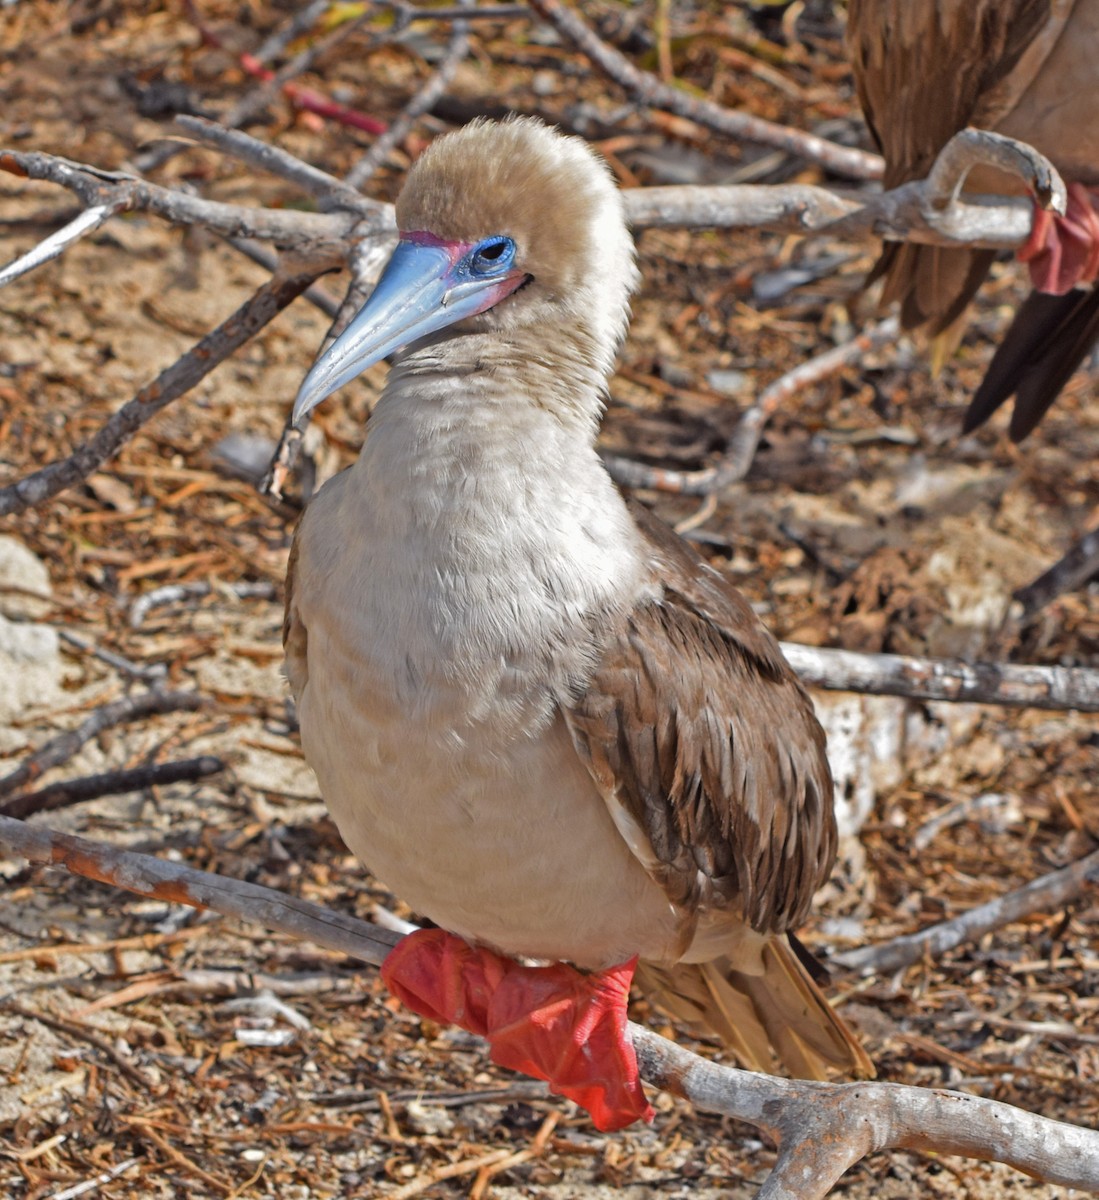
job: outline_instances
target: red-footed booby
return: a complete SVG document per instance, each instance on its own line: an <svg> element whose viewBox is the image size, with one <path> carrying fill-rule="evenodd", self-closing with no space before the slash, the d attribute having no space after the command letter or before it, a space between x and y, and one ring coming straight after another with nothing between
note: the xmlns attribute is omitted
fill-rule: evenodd
<svg viewBox="0 0 1099 1200"><path fill-rule="evenodd" d="M620 196L606 167L584 143L527 118L499 123L478 122L434 142L412 169L396 206L401 239L371 298L305 378L294 409L295 420L379 358L397 352L357 462L322 489L304 515L291 553L284 642L305 753L345 841L382 881L441 928L406 940L385 964L388 983L418 1010L488 1033L496 1061L532 1071L586 1104L605 1129L645 1113L624 1019L633 959L641 982L672 1013L710 1026L750 1068L771 1069L773 1048L795 1074L874 1073L870 1062L790 947L786 934L803 921L835 858L836 832L824 736L806 693L744 598L657 519L623 500L595 452L597 422L638 274ZM589 1086L622 1068L627 1082L592 1102ZM529 1044L545 1036L546 1012L554 1013L548 1048ZM571 965L524 967L513 956Z"/></svg>
<svg viewBox="0 0 1099 1200"><path fill-rule="evenodd" d="M1018 442L1034 429L1099 336L1099 291L1091 287L1099 273L1099 56L1099 0L848 0L848 44L859 97L867 122L886 160L886 188L925 177L939 151L956 132L969 125L994 130L1033 145L1052 161L1068 182L1069 204L1064 219L1036 209L1033 234L1018 256L1029 263L1034 290L1020 308L963 420L965 432L977 427L1014 394L1015 400L1009 433ZM892 243L886 246L870 278L884 277L883 305L899 300L903 327L925 329L952 351L961 333L964 312L989 270L996 252ZM965 187L974 192L1019 194L1023 183L986 167L971 172Z"/></svg>

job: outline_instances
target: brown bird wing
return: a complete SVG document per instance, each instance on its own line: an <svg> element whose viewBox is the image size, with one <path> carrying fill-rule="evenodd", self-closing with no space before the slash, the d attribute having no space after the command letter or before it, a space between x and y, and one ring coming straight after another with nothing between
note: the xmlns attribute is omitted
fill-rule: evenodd
<svg viewBox="0 0 1099 1200"><path fill-rule="evenodd" d="M806 693L744 598L654 517L637 505L631 507L652 555L655 576L663 582L663 597L638 604L611 638L586 691L565 707L565 720L617 824L646 867L682 912L728 908L759 933L781 933L805 920L815 891L827 877L835 857L836 833L824 736Z"/></svg>
<svg viewBox="0 0 1099 1200"><path fill-rule="evenodd" d="M288 563L285 590L285 602L282 637L285 654L285 670L295 701L299 703L308 679L307 648L307 634L305 625L299 615L296 603L296 582L301 530L300 524L292 542Z"/></svg>
<svg viewBox="0 0 1099 1200"><path fill-rule="evenodd" d="M872 1078L874 1066L782 934L803 921L835 858L836 832L824 735L803 688L744 598L646 510L630 505L664 589L661 599L638 604L607 647L587 690L564 709L566 722L621 833L683 916L684 952L696 934L709 962L639 963L636 983L672 1016L712 1031L752 1070L773 1070L772 1050L795 1076L824 1079L830 1070Z"/></svg>
<svg viewBox="0 0 1099 1200"><path fill-rule="evenodd" d="M937 154L954 133L972 123L991 127L1009 110L1032 78L1065 18L1066 0L850 0L848 11L848 46L860 101L868 125L886 161L884 182L887 189L926 176ZM932 336L945 332L959 319L987 273L995 253L893 243L885 247L867 282L884 277L882 306L899 301L904 328L926 326Z"/></svg>

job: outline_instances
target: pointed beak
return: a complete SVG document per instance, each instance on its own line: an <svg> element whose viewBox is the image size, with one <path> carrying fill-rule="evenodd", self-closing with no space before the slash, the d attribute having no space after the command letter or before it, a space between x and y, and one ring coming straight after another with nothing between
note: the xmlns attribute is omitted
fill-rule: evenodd
<svg viewBox="0 0 1099 1200"><path fill-rule="evenodd" d="M465 253L471 248L465 244L422 240L424 235L413 235L417 240L401 239L387 264L373 293L351 323L312 367L301 386L293 408L292 423L298 428L309 412L323 400L384 357L413 342L488 309L517 289L527 279L524 273L514 269L502 275L480 277L462 269Z"/></svg>

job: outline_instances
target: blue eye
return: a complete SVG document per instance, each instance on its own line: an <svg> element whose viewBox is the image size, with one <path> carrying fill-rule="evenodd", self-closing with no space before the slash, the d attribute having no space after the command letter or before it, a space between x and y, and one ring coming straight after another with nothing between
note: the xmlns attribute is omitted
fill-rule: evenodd
<svg viewBox="0 0 1099 1200"><path fill-rule="evenodd" d="M516 247L512 239L502 236L496 236L487 239L478 245L469 256L469 268L474 275L489 275L509 269L513 263Z"/></svg>

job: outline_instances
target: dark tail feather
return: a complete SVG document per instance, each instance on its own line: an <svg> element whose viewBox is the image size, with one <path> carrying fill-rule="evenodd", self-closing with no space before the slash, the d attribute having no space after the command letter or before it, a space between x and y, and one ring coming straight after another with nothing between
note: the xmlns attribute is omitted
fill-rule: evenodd
<svg viewBox="0 0 1099 1200"><path fill-rule="evenodd" d="M1019 309L964 417L963 432L968 433L980 425L1013 394L1016 398L1009 430L1012 441L1020 442L1033 431L1099 336L1099 290L1074 290L1061 296L1032 292Z"/></svg>

